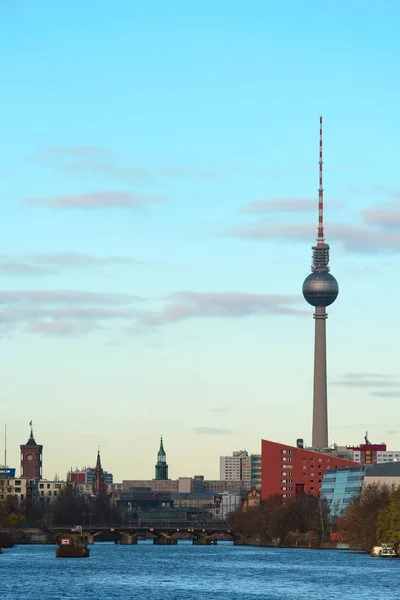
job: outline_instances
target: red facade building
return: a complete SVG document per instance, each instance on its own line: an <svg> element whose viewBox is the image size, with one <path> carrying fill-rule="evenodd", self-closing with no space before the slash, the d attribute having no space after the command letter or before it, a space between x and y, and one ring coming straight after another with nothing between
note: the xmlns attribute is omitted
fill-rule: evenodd
<svg viewBox="0 0 400 600"><path fill-rule="evenodd" d="M79 484L83 485L87 483L87 475L86 471L72 471L68 473L68 481L75 484L79 485Z"/></svg>
<svg viewBox="0 0 400 600"><path fill-rule="evenodd" d="M386 452L387 448L385 443L377 444L373 444L369 442L368 443L362 444L358 446L347 446L347 449L352 451L359 462L364 465L378 464L378 452Z"/></svg>
<svg viewBox="0 0 400 600"><path fill-rule="evenodd" d="M32 426L32 420L30 423L31 429L30 436L26 444L20 445L21 459L21 477L32 479L42 479L42 456L43 446L37 444L34 438Z"/></svg>
<svg viewBox="0 0 400 600"><path fill-rule="evenodd" d="M328 469L359 465L359 463L334 456L329 453L318 452L265 440L262 440L262 489L261 496L263 500L273 494L278 494L287 499L301 493L307 493L318 496L324 473Z"/></svg>

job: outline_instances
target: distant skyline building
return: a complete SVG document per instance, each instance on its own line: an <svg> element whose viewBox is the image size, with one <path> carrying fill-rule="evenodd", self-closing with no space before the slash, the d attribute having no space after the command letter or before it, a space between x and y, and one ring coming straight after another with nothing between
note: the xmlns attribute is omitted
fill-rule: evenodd
<svg viewBox="0 0 400 600"><path fill-rule="evenodd" d="M251 458L251 487L255 487L259 489L261 488L262 480L262 459L261 454L253 455L252 453Z"/></svg>
<svg viewBox="0 0 400 600"><path fill-rule="evenodd" d="M168 480L168 465L166 461L166 455L163 444L163 439L161 435L159 451L157 457L157 462L155 466L155 480Z"/></svg>
<svg viewBox="0 0 400 600"><path fill-rule="evenodd" d="M318 213L318 227L317 244L312 247L312 272L304 281L302 290L305 300L315 308L314 316L315 322L314 375L313 404L312 447L316 449L328 448L328 421L327 388L326 339L326 322L327 316L326 307L332 304L338 296L339 288L336 280L329 272L329 246L324 239L323 208L323 158L322 135L322 117L320 117L319 168Z"/></svg>
<svg viewBox="0 0 400 600"><path fill-rule="evenodd" d="M251 483L251 458L249 454L246 450L242 450L238 451L234 451L231 456L220 456L220 480L229 481L243 481L249 484Z"/></svg>
<svg viewBox="0 0 400 600"><path fill-rule="evenodd" d="M355 446L347 446L347 449L353 452L353 459L364 465L376 464L379 462L383 462L383 458L386 454L386 463L389 453L392 460L400 459L399 453L393 452L388 453L387 448L385 443L375 444L371 443L368 438L368 432L366 432L364 438L365 443ZM378 459L382 457L382 461Z"/></svg>
<svg viewBox="0 0 400 600"><path fill-rule="evenodd" d="M220 480L227 481L239 481L244 483L247 488L252 487L261 487L261 454L254 454L250 455L247 450L241 450L239 451L234 451L231 456L220 456Z"/></svg>
<svg viewBox="0 0 400 600"><path fill-rule="evenodd" d="M105 490L113 485L113 474L104 470L101 463L100 450L98 450L95 467L88 467L80 469L70 470L67 474L67 481L76 485L80 493L92 494L96 495Z"/></svg>
<svg viewBox="0 0 400 600"><path fill-rule="evenodd" d="M207 480L202 476L196 475L192 477L181 477L175 480L158 480L154 479L150 480L123 480L120 486L120 491L128 491L134 489L150 489L154 492L172 492L187 493L192 492L196 493L205 492L209 492L222 493L242 491L246 489L246 483L241 481ZM117 487L114 484L114 489Z"/></svg>
<svg viewBox="0 0 400 600"><path fill-rule="evenodd" d="M393 487L396 488L400 486L400 462L396 461L390 461L392 462L370 465L365 467L365 474L363 484L363 490L369 485L377 484L380 485L385 485L389 488Z"/></svg>
<svg viewBox="0 0 400 600"><path fill-rule="evenodd" d="M92 488L95 482L96 477L95 468L91 467L86 468L71 470L67 473L67 482L79 485L86 485ZM110 487L113 483L113 474L103 470L102 476L105 484Z"/></svg>

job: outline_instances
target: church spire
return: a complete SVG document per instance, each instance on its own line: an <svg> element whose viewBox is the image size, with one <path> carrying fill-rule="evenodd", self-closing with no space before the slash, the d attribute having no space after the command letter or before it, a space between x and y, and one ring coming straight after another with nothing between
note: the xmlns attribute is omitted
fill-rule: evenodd
<svg viewBox="0 0 400 600"><path fill-rule="evenodd" d="M158 455L159 458L163 456L165 457L166 455L163 444L163 440L162 435L160 441L160 446L159 450Z"/></svg>
<svg viewBox="0 0 400 600"><path fill-rule="evenodd" d="M33 424L32 419L29 423L30 427L30 436L28 440L26 445L34 445L36 446L37 444L34 438L33 429Z"/></svg>
<svg viewBox="0 0 400 600"><path fill-rule="evenodd" d="M157 457L157 463L155 467L155 480L168 480L168 465L166 461L166 453L164 449L162 436L161 436L159 449Z"/></svg>
<svg viewBox="0 0 400 600"><path fill-rule="evenodd" d="M96 495L97 495L102 491L103 483L104 483L103 470L101 463L100 451L98 448L98 452L96 462L96 466L94 470L95 475L94 480L94 490L93 490Z"/></svg>
<svg viewBox="0 0 400 600"><path fill-rule="evenodd" d="M98 453L96 463L95 471L98 472L102 472L101 460L100 455L100 451L98 448Z"/></svg>

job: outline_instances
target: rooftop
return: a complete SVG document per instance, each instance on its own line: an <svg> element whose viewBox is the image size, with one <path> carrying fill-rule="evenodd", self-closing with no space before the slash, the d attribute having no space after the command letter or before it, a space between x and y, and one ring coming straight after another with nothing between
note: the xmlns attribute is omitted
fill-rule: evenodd
<svg viewBox="0 0 400 600"><path fill-rule="evenodd" d="M391 477L400 476L400 462L397 461L393 462L387 462L389 463L371 465L367 467L365 474L366 477Z"/></svg>

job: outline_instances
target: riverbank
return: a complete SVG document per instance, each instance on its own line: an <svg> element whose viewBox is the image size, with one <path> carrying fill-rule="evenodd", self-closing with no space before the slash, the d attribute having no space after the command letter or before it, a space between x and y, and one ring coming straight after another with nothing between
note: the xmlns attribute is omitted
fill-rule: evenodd
<svg viewBox="0 0 400 600"><path fill-rule="evenodd" d="M281 544L264 542L257 540L241 540L235 539L234 544L235 546L256 547L268 548L285 549L299 549L322 550L350 550L349 544L340 543L336 543L328 542L320 544L304 544L300 543L296 544Z"/></svg>

